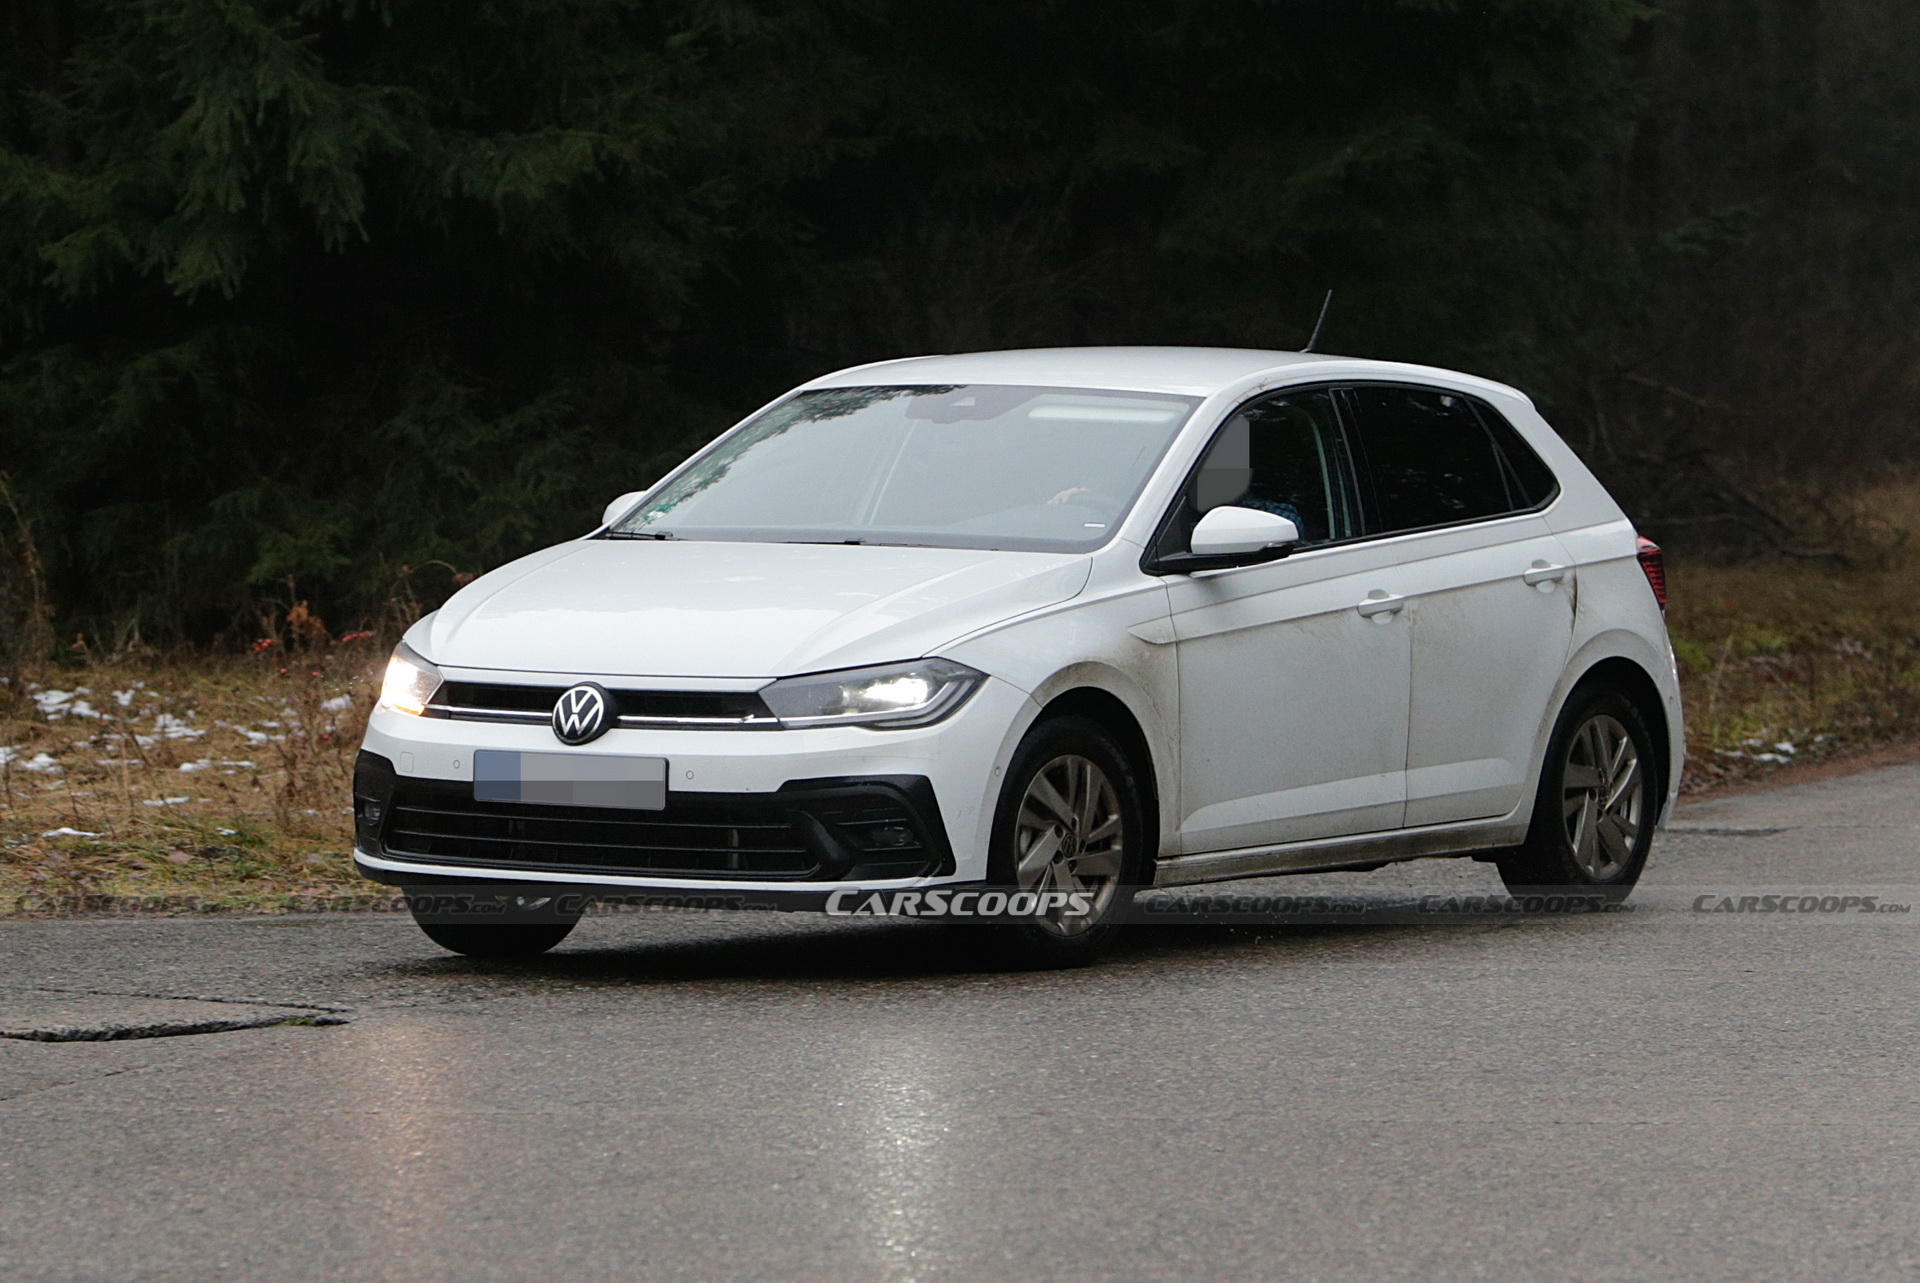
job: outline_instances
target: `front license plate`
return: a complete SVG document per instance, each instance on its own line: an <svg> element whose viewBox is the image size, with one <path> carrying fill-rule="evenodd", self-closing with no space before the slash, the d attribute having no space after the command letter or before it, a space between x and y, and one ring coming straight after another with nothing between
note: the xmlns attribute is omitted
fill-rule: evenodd
<svg viewBox="0 0 1920 1283"><path fill-rule="evenodd" d="M487 750L474 752L474 796L477 801L656 810L666 806L667 759L657 758L604 756Z"/></svg>

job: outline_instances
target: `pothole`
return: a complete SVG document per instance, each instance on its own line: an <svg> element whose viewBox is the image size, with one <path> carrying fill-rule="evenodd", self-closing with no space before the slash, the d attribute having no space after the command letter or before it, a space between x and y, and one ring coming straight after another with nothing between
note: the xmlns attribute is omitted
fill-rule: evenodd
<svg viewBox="0 0 1920 1283"><path fill-rule="evenodd" d="M285 1005L240 1003L194 999L35 990L0 990L0 1038L41 1042L95 1042L187 1036L280 1026L317 1026L346 1024L349 1018L336 1012Z"/></svg>

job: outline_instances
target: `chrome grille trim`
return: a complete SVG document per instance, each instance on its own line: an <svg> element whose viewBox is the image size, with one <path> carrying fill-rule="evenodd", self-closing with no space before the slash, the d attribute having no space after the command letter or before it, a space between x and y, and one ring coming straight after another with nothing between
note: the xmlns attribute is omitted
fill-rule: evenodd
<svg viewBox="0 0 1920 1283"><path fill-rule="evenodd" d="M637 728L741 729L778 729L784 727L779 719L771 716L758 716L701 718L691 717L680 718L634 715L621 715L615 720L619 726Z"/></svg>
<svg viewBox="0 0 1920 1283"><path fill-rule="evenodd" d="M621 715L614 719L617 726L636 729L781 730L783 725L778 718L769 716L713 717L671 717L636 715ZM545 725L551 722L551 713L528 710L495 709L430 703L425 714L430 717L453 720L530 725Z"/></svg>
<svg viewBox="0 0 1920 1283"><path fill-rule="evenodd" d="M457 720L503 723L544 724L551 722L551 714L532 711L491 709L432 704L428 704L426 716Z"/></svg>

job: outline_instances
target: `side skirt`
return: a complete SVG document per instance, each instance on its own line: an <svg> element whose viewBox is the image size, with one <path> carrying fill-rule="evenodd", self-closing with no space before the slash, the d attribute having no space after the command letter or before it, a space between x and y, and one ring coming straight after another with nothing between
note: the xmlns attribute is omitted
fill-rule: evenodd
<svg viewBox="0 0 1920 1283"><path fill-rule="evenodd" d="M1273 847L1248 848L1167 858L1157 862L1153 886L1176 886L1272 875L1328 872L1440 855L1461 855L1518 844L1526 837L1527 824L1505 819L1438 826L1292 843Z"/></svg>

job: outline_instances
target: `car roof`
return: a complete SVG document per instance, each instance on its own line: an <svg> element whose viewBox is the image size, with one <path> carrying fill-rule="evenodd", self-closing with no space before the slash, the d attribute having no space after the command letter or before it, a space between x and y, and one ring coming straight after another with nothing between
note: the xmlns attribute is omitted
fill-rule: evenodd
<svg viewBox="0 0 1920 1283"><path fill-rule="evenodd" d="M805 384L811 389L897 383L964 384L972 383L1105 389L1206 396L1263 374L1335 378L1379 377L1401 380L1437 377L1524 399L1515 389L1474 376L1424 366L1324 354L1245 349L1161 346L1040 348L915 357L877 362L836 371Z"/></svg>

